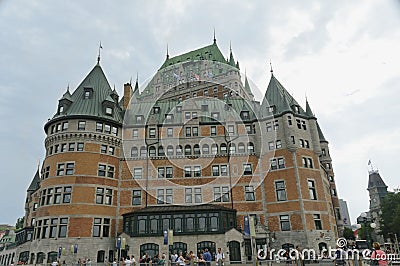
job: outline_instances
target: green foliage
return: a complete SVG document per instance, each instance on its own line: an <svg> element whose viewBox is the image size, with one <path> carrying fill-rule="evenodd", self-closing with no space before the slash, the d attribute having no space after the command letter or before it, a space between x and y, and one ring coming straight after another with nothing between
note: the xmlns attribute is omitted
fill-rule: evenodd
<svg viewBox="0 0 400 266"><path fill-rule="evenodd" d="M22 218L18 218L16 222L15 228L16 230L21 229L23 228L24 224L24 217L20 217Z"/></svg>
<svg viewBox="0 0 400 266"><path fill-rule="evenodd" d="M382 213L380 216L382 225L381 227L381 231L385 237L386 239L390 233L394 233L398 235L400 235L400 193L395 194L393 193L389 193L385 198L381 204L381 207Z"/></svg>
<svg viewBox="0 0 400 266"><path fill-rule="evenodd" d="M348 240L355 240L355 238L353 230L351 228L345 227L343 233L343 237L347 239Z"/></svg>

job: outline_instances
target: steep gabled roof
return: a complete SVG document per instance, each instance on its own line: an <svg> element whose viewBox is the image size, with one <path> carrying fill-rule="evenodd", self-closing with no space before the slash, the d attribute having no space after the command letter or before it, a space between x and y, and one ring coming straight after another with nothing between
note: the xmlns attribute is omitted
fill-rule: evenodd
<svg viewBox="0 0 400 266"><path fill-rule="evenodd" d="M163 65L159 68L161 69L175 64L182 63L187 61L208 60L220 62L226 64L228 63L225 59L221 52L216 43L213 43L213 44L182 54L171 58L170 59L168 55Z"/></svg>
<svg viewBox="0 0 400 266"><path fill-rule="evenodd" d="M39 171L38 169L32 180L30 185L29 186L27 190L27 192L34 192L39 189L40 177Z"/></svg>
<svg viewBox="0 0 400 266"><path fill-rule="evenodd" d="M263 99L261 108L262 116L267 116L272 114L268 114L268 108L273 105L275 109L273 114L276 115L283 114L287 112L292 112L292 106L298 106L299 110L299 115L307 116L306 113L298 103L288 92L283 86L275 77L272 73L268 87Z"/></svg>
<svg viewBox="0 0 400 266"><path fill-rule="evenodd" d="M92 116L104 118L118 122L122 121L121 109L117 101L118 95L116 91L112 90L106 77L100 65L98 63L84 79L71 96L68 90L64 95L62 99L67 99L73 103L61 113L57 113L54 117L74 115L81 116ZM110 102L108 103L115 104L112 116L106 114L103 105L104 100ZM89 98L85 98L85 91L91 90L91 94Z"/></svg>

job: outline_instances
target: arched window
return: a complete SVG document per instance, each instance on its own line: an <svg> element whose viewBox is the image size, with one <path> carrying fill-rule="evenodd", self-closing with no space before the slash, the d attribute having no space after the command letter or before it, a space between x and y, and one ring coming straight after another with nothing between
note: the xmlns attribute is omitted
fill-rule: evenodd
<svg viewBox="0 0 400 266"><path fill-rule="evenodd" d="M240 142L238 145L238 153L245 153L245 147L244 143Z"/></svg>
<svg viewBox="0 0 400 266"><path fill-rule="evenodd" d="M236 152L236 145L234 143L230 143L229 148L230 154L235 154Z"/></svg>
<svg viewBox="0 0 400 266"><path fill-rule="evenodd" d="M174 154L174 150L172 145L169 145L167 148L167 155L169 156L173 156Z"/></svg>
<svg viewBox="0 0 400 266"><path fill-rule="evenodd" d="M176 154L177 156L181 156L183 153L181 144L180 146L179 144L176 148Z"/></svg>
<svg viewBox="0 0 400 266"><path fill-rule="evenodd" d="M212 144L211 149L212 154L215 155L218 153L218 145L216 144Z"/></svg>
<svg viewBox="0 0 400 266"><path fill-rule="evenodd" d="M197 243L197 254L199 254L207 248L211 254L215 254L216 250L216 243L211 241L204 241Z"/></svg>
<svg viewBox="0 0 400 266"><path fill-rule="evenodd" d="M209 145L208 144L204 144L202 147L202 154L204 155L208 155L209 153Z"/></svg>
<svg viewBox="0 0 400 266"><path fill-rule="evenodd" d="M185 155L191 155L191 146L190 145L186 145L185 148Z"/></svg>
<svg viewBox="0 0 400 266"><path fill-rule="evenodd" d="M138 151L137 147L132 147L131 150L131 157L137 157L138 155Z"/></svg>
<svg viewBox="0 0 400 266"><path fill-rule="evenodd" d="M149 151L149 156L152 157L156 156L156 148L154 146L150 146Z"/></svg>
<svg viewBox="0 0 400 266"><path fill-rule="evenodd" d="M99 250L97 253L97 263L101 263L105 261L105 251L103 250Z"/></svg>
<svg viewBox="0 0 400 266"><path fill-rule="evenodd" d="M43 252L39 252L38 254L37 252L37 257L36 264L40 264L43 263L45 255Z"/></svg>
<svg viewBox="0 0 400 266"><path fill-rule="evenodd" d="M226 154L227 152L227 145L224 143L223 142L220 146L220 150L221 154Z"/></svg>
<svg viewBox="0 0 400 266"><path fill-rule="evenodd" d="M253 154L254 152L254 144L251 142L249 142L248 145L247 150L248 148L248 152L249 154Z"/></svg>
<svg viewBox="0 0 400 266"><path fill-rule="evenodd" d="M158 156L165 156L164 150L163 146L159 146L158 151Z"/></svg>
<svg viewBox="0 0 400 266"><path fill-rule="evenodd" d="M140 256L141 256L146 253L148 254L150 258L152 258L157 254L159 254L159 245L154 243L145 243L147 244L142 244L140 247Z"/></svg>
<svg viewBox="0 0 400 266"><path fill-rule="evenodd" d="M147 151L146 152L146 147L144 146L143 145L140 149L140 156L142 157L146 157Z"/></svg>
<svg viewBox="0 0 400 266"><path fill-rule="evenodd" d="M57 261L58 253L54 251L50 252L47 255L47 262L49 263L53 263L51 262Z"/></svg>
<svg viewBox="0 0 400 266"><path fill-rule="evenodd" d="M200 148L198 144L195 144L193 149L194 155L200 155Z"/></svg>
<svg viewBox="0 0 400 266"><path fill-rule="evenodd" d="M170 249L170 254L179 254L179 252L182 252L183 256L185 256L187 252L187 244L182 242L174 242L172 246L172 249Z"/></svg>

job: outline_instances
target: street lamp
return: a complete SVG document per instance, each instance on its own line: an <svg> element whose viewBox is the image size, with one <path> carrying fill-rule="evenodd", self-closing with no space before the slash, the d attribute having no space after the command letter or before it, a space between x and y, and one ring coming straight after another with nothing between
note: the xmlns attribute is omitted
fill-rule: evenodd
<svg viewBox="0 0 400 266"><path fill-rule="evenodd" d="M375 222L370 223L370 218L369 220L368 216L366 212L362 212L360 216L362 218L357 220L358 224L360 224L360 223L364 225L365 233L365 237L368 244L369 245L372 239L370 239L370 229L368 228L372 228L373 231L377 226ZM361 228L361 225L360 226Z"/></svg>

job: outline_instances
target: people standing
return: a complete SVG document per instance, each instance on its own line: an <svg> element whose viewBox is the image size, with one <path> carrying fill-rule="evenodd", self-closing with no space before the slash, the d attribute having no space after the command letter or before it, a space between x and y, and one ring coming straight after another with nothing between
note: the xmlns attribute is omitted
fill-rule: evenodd
<svg viewBox="0 0 400 266"><path fill-rule="evenodd" d="M221 266L224 265L225 256L221 249L222 248L218 248L217 250L216 257L216 262L217 266Z"/></svg>
<svg viewBox="0 0 400 266"><path fill-rule="evenodd" d="M204 259L206 263L206 266L211 266L212 257L210 252L209 252L207 248L206 248L204 253L203 256Z"/></svg>
<svg viewBox="0 0 400 266"><path fill-rule="evenodd" d="M380 245L378 242L374 242L373 245L374 250L372 251L370 259L373 260L377 261L377 264L370 264L372 265L387 266L388 264L387 257L386 253L382 250L380 249Z"/></svg>

